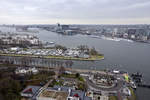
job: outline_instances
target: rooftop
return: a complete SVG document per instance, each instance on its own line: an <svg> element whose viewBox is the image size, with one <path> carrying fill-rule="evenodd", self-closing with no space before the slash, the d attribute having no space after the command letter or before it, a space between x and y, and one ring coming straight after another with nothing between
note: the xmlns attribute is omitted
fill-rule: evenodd
<svg viewBox="0 0 150 100"><path fill-rule="evenodd" d="M51 90L47 89L45 90L41 93L39 97L42 97L53 98L57 100L67 100L68 94L70 93L62 91Z"/></svg>
<svg viewBox="0 0 150 100"><path fill-rule="evenodd" d="M24 93L32 93L33 94L40 89L40 86L28 86L21 92Z"/></svg>

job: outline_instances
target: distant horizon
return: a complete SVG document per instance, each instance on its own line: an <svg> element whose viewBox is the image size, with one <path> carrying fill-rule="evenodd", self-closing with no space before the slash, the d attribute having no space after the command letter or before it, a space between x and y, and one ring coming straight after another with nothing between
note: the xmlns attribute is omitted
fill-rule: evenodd
<svg viewBox="0 0 150 100"><path fill-rule="evenodd" d="M150 24L71 24L59 23L60 25L150 25ZM56 24L0 24L0 26L11 26L15 25L15 26L19 25L23 26L24 25L57 25L58 23L54 23Z"/></svg>

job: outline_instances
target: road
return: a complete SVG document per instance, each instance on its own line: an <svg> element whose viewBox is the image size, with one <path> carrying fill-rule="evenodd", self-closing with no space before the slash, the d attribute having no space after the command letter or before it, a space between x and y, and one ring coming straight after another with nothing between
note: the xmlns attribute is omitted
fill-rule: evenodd
<svg viewBox="0 0 150 100"><path fill-rule="evenodd" d="M124 82L120 80L119 79L117 83L114 87L110 88L104 88L96 86L95 84L88 79L88 77L85 77L86 81L89 86L90 87L95 90L100 91L105 91L110 92L119 91L123 86L123 84Z"/></svg>

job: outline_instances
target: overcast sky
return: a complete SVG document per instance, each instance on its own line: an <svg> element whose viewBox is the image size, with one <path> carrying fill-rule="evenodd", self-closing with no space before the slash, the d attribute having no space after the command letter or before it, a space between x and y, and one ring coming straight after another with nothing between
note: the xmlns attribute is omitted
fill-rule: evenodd
<svg viewBox="0 0 150 100"><path fill-rule="evenodd" d="M150 0L0 0L0 24L56 24L57 22L65 24L150 24Z"/></svg>

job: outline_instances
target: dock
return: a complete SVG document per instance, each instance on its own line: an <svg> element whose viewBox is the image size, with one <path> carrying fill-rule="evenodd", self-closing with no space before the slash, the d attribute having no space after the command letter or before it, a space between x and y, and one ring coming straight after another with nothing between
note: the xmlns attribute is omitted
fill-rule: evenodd
<svg viewBox="0 0 150 100"><path fill-rule="evenodd" d="M139 86L137 87L141 87L148 88L150 89L150 84L146 84L142 83L137 85Z"/></svg>

